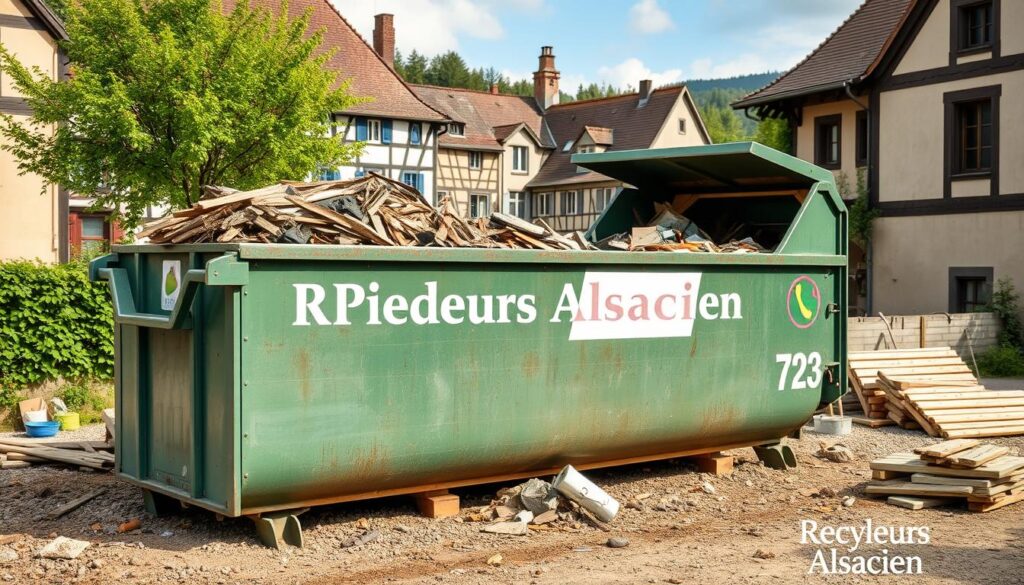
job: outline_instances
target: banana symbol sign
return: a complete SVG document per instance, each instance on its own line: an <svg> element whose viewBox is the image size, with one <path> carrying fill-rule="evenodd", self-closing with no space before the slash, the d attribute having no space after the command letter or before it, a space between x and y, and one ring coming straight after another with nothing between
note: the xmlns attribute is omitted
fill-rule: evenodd
<svg viewBox="0 0 1024 585"><path fill-rule="evenodd" d="M793 280L787 294L787 309L789 318L793 325L801 329L809 328L816 320L819 313L822 299L820 290L816 282L810 276L802 275Z"/></svg>

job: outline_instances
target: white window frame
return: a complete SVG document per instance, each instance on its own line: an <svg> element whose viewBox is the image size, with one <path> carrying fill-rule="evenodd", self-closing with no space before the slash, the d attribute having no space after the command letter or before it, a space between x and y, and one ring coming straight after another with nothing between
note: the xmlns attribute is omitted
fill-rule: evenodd
<svg viewBox="0 0 1024 585"><path fill-rule="evenodd" d="M565 205L562 214L567 216L570 215L578 215L582 214L580 196L580 192L577 190L571 190L563 192ZM569 204L571 199L572 205L570 206Z"/></svg>
<svg viewBox="0 0 1024 585"><path fill-rule="evenodd" d="M603 188L596 188L594 197L595 211L604 211L611 202L614 197L615 189L610 187L605 187Z"/></svg>
<svg viewBox="0 0 1024 585"><path fill-rule="evenodd" d="M469 197L469 217L473 218L490 217L490 195L486 193L471 193ZM478 208L481 199L482 199L484 207L482 211Z"/></svg>
<svg viewBox="0 0 1024 585"><path fill-rule="evenodd" d="M534 211L532 215L535 217L542 216L549 216L554 215L553 203L554 203L554 192L543 192L534 194Z"/></svg>
<svg viewBox="0 0 1024 585"><path fill-rule="evenodd" d="M478 170L482 168L483 157L483 153L478 151L469 151L469 168L471 169ZM476 164L473 163L475 159Z"/></svg>
<svg viewBox="0 0 1024 585"><path fill-rule="evenodd" d="M526 192L522 191L510 191L508 197L508 213L514 216L526 219Z"/></svg>
<svg viewBox="0 0 1024 585"><path fill-rule="evenodd" d="M376 144L381 144L381 121L378 119L367 119L366 123L367 125L367 143Z"/></svg>
<svg viewBox="0 0 1024 585"><path fill-rule="evenodd" d="M464 128L464 124L453 122L448 125L448 134L461 137L465 135Z"/></svg>
<svg viewBox="0 0 1024 585"><path fill-rule="evenodd" d="M685 135L687 132L687 120L684 118L678 118L678 133Z"/></svg>
<svg viewBox="0 0 1024 585"><path fill-rule="evenodd" d="M528 148L525 146L512 146L512 172L521 173L528 173Z"/></svg>

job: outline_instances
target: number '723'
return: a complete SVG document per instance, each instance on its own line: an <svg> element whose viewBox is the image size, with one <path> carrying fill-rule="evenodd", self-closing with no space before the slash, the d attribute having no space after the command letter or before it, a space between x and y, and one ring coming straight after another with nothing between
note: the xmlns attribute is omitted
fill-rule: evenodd
<svg viewBox="0 0 1024 585"><path fill-rule="evenodd" d="M778 385L778 391L789 389L797 390L818 388L822 380L822 358L819 352L812 352L808 354L800 353L784 353L776 354L776 362L782 364ZM788 376L792 369L792 377Z"/></svg>

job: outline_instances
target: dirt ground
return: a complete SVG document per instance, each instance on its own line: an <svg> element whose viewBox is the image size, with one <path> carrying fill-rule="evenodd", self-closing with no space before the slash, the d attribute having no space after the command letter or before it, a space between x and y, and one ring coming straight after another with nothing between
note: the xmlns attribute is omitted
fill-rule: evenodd
<svg viewBox="0 0 1024 585"><path fill-rule="evenodd" d="M411 498L402 497L316 508L302 516L306 547L274 551L259 544L248 519L217 520L210 513L189 509L173 517L156 518L146 515L139 490L107 474L87 473L51 466L0 472L0 578L3 582L128 583L538 583L826 583L895 582L907 577L807 574L820 547L829 556L831 548L801 541L801 521L813 520L821 527L862 526L929 527L928 544L862 545L852 554L839 545L837 555L920 557L921 574L914 577L916 583L1024 583L1024 502L985 514L968 514L965 505L917 511L904 510L864 496L862 489L871 476L866 462L874 457L935 442L922 433L889 427L871 430L856 426L853 435L839 439L805 431L801 440L790 440L801 462L797 471L774 471L759 464L750 449L735 450L736 471L722 478L699 473L689 461L677 460L586 472L588 476L623 503L632 501L604 531L588 524L533 531L528 536L505 536L480 533L483 524L459 518L429 520L418 516ZM41 547L58 535L92 542L76 560L47 560L34 557ZM502 484L453 490L462 497L463 516L488 503ZM102 485L106 493L55 522L44 518L47 511ZM814 457L821 441L846 444L859 456L854 462L835 464ZM376 529L381 536L369 543L346 548L346 539ZM142 519L141 530L118 534L117 525L134 518ZM1024 437L990 440L1024 452ZM605 546L610 537L625 537L630 543L622 549ZM496 555L503 557L498 567L486 563ZM848 495L856 498L850 507L842 504ZM100 431L89 427L81 437Z"/></svg>

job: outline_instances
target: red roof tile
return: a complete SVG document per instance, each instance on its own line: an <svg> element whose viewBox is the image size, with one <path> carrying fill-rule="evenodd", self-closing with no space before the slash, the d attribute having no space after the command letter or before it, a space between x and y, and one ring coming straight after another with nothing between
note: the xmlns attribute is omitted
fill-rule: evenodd
<svg viewBox="0 0 1024 585"><path fill-rule="evenodd" d="M355 96L374 98L354 106L342 113L428 121L443 121L446 117L422 101L402 79L389 67L371 47L327 0L288 0L289 17L293 19L302 16L306 10L311 10L310 31L323 30L323 48L336 51L327 65L338 72L341 79L351 79L350 93ZM280 2L273 0L251 0L250 6L266 8L276 13L280 8ZM237 4L237 0L224 0L223 8L229 11Z"/></svg>
<svg viewBox="0 0 1024 585"><path fill-rule="evenodd" d="M502 141L508 136L495 131L498 127L508 132L522 122L538 137L544 136L542 115L533 98L472 90L424 85L412 85L413 89L421 99L453 119L465 124L465 136L461 137L443 133L439 138L439 146L451 148L483 148L500 149ZM550 140L544 143L542 138L542 145L552 147Z"/></svg>
<svg viewBox="0 0 1024 585"><path fill-rule="evenodd" d="M536 176L526 186L532 187L600 181L608 178L595 172L578 173L577 168L570 160L575 144L567 152L564 147L568 141L576 141L588 126L595 131L603 129L614 133L614 144L608 147L608 151L649 148L675 103L685 93L685 85L676 85L654 90L646 104L639 108L639 93L560 104L548 108L545 119L557 145Z"/></svg>
<svg viewBox="0 0 1024 585"><path fill-rule="evenodd" d="M915 0L867 0L812 52L803 60L764 88L751 93L731 105L735 108L740 108L763 104L777 100L841 87L847 81L856 82L870 74L881 53L885 51L912 7Z"/></svg>

